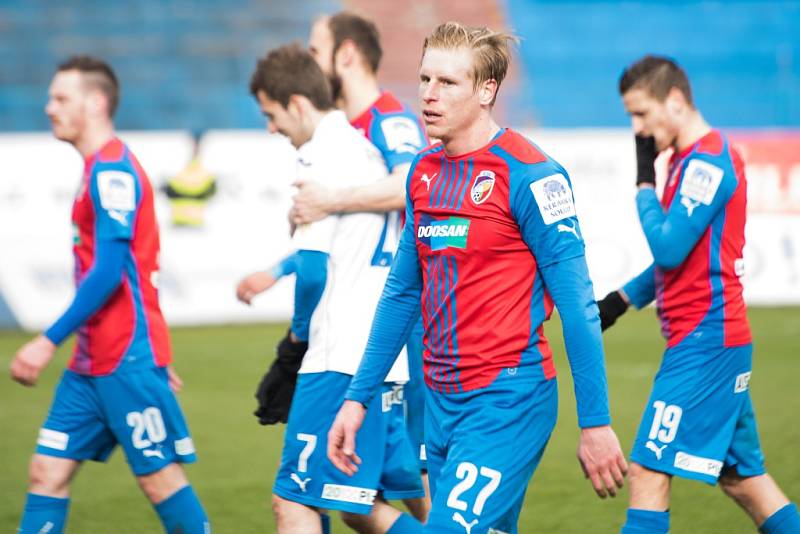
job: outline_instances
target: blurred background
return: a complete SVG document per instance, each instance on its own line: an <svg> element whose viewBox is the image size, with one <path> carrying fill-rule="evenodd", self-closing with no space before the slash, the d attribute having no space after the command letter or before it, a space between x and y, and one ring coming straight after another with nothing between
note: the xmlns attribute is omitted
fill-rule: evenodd
<svg viewBox="0 0 800 534"><path fill-rule="evenodd" d="M291 282L283 282L270 299L261 299L252 310L236 303L230 285L243 273L272 265L289 247L285 213L290 203L293 150L282 138L265 134L264 120L247 87L256 59L275 46L292 41L306 42L311 22L317 15L347 8L373 19L381 31L384 53L380 74L381 84L416 109L417 70L423 38L440 22L451 19L515 31L522 40L509 77L502 87L496 113L502 124L520 129L567 168L573 180L592 273L598 294L618 285L651 261L634 212L633 153L627 118L617 96L616 81L625 66L647 52L673 56L689 73L697 105L712 124L729 134L745 155L750 188L746 288L750 303L800 303L800 225L800 2L711 1L625 2L500 0L337 1L331 0L229 0L141 0L137 2L6 0L0 3L0 160L5 168L0 181L0 242L5 258L0 265L0 325L39 329L56 317L71 298L71 259L67 219L82 163L73 149L51 138L43 108L53 68L71 54L88 53L105 58L116 68L123 92L115 123L160 191L158 207L162 230L162 303L171 324L202 324L285 319L289 313ZM188 182L205 194L197 206L180 205L180 189Z"/></svg>
<svg viewBox="0 0 800 534"><path fill-rule="evenodd" d="M272 532L267 496L283 428L256 428L251 393L291 312L292 280L284 280L249 308L235 301L234 286L243 274L269 267L289 250L287 213L291 200L295 151L282 137L269 135L247 84L258 56L291 40L305 43L314 17L346 8L373 19L381 31L384 54L379 76L383 86L416 109L417 70L423 38L445 19L514 30L522 40L509 77L501 88L496 111L500 124L520 129L566 168L572 177L591 274L599 297L618 286L651 262L635 212L634 149L629 124L617 94L617 80L624 67L647 52L672 56L688 71L697 105L711 124L730 136L745 156L749 186L745 286L757 341L754 396L770 468L794 500L800 499L799 432L795 414L800 408L796 385L800 302L800 1L769 1L299 0L162 0L110 1L0 0L0 328L0 365L4 366L29 333L45 327L62 312L73 296L70 210L83 165L74 148L52 139L44 112L49 82L57 64L76 52L101 56L115 68L123 90L115 124L159 191L156 201L162 240L160 302L175 333L175 355L187 383L182 399L202 460L190 472L220 532ZM615 532L624 517L624 502L597 504L574 463L575 428L569 380L557 326L550 326L562 375L562 418L523 511L521 532ZM25 465L60 369L54 364L34 393L0 380L0 426L10 429L0 441L0 521L0 530L9 532L19 517L26 479ZM622 444L629 446L663 345L650 309L606 335L613 408ZM127 475L121 454L110 471L87 465L92 474L79 480L71 532L156 532L159 526ZM677 484L674 532L751 532L747 519L708 487ZM180 192L188 190L200 199L187 205Z"/></svg>

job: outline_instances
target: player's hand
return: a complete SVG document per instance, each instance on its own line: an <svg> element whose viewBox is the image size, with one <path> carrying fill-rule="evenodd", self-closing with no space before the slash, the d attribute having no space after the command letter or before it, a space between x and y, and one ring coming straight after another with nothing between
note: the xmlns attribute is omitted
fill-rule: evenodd
<svg viewBox="0 0 800 534"><path fill-rule="evenodd" d="M340 409L328 433L328 458L339 470L350 476L358 472L358 467L361 463L361 459L356 453L355 441L356 435L364 420L366 409L361 403L350 400L345 400Z"/></svg>
<svg viewBox="0 0 800 534"><path fill-rule="evenodd" d="M601 330L604 331L615 323L617 319L627 311L629 304L624 295L621 291L613 291L601 300L597 302L601 324Z"/></svg>
<svg viewBox="0 0 800 534"><path fill-rule="evenodd" d="M655 161L658 154L655 143L654 137L650 136L635 135L637 167L637 175L636 186L647 185L655 187Z"/></svg>
<svg viewBox="0 0 800 534"><path fill-rule="evenodd" d="M18 350L10 366L10 370L11 378L23 385L28 386L33 386L37 381L41 373L54 356L56 349L56 345L43 335L40 335L35 338L24 345Z"/></svg>
<svg viewBox="0 0 800 534"><path fill-rule="evenodd" d="M237 299L246 304L250 305L254 297L258 294L271 288L277 281L269 272L255 272L243 278L237 286L236 291Z"/></svg>
<svg viewBox="0 0 800 534"><path fill-rule="evenodd" d="M336 211L333 192L329 189L315 182L299 180L292 184L299 189L297 193L293 198L293 205L290 212L291 222L297 225L306 224L321 220Z"/></svg>
<svg viewBox="0 0 800 534"><path fill-rule="evenodd" d="M265 425L287 422L288 416L292 401L299 369L308 346L307 342L299 341L289 332L281 341L276 349L277 355L270 368L260 381L255 396L258 401L258 407L254 413L258 418L260 424Z"/></svg>
<svg viewBox="0 0 800 534"><path fill-rule="evenodd" d="M171 365L167 367L168 383L170 390L174 393L179 393L183 386L183 381Z"/></svg>
<svg viewBox="0 0 800 534"><path fill-rule="evenodd" d="M624 477L627 472L627 464L624 458L618 439L610 425L582 429L578 451L578 458L583 469L585 476L590 479L595 491L600 498L605 498L609 495L614 498L617 494L617 488L623 488Z"/></svg>

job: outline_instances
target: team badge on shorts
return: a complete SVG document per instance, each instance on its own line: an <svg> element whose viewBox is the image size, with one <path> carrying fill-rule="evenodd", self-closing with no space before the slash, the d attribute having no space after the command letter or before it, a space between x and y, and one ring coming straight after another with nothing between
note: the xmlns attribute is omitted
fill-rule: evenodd
<svg viewBox="0 0 800 534"><path fill-rule="evenodd" d="M492 193L495 182L495 173L488 170L484 170L479 173L474 182L470 192L470 198L474 204L479 205L486 201Z"/></svg>

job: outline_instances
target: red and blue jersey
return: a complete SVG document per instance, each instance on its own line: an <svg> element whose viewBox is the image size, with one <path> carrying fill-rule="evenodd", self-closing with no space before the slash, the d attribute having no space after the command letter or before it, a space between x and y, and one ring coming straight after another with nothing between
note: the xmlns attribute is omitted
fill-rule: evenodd
<svg viewBox="0 0 800 534"><path fill-rule="evenodd" d="M172 359L168 330L159 306L156 286L159 267L159 236L155 213L153 190L143 169L125 144L115 138L86 160L81 185L73 205L72 218L74 237L75 282L79 288L93 267L98 249L108 242L123 242L127 244L122 265L121 280L116 280L113 291L102 304L77 330L78 340L68 368L80 374L95 376L137 369L167 366Z"/></svg>
<svg viewBox="0 0 800 534"><path fill-rule="evenodd" d="M669 166L668 180L659 203L653 190L641 190L636 198L643 228L655 260L654 265L623 288L636 306L641 307L654 298L668 347L672 347L685 340L718 344L727 347L743 345L752 342L742 291L744 232L746 216L746 180L743 162L739 154L719 131L713 130L683 151L673 154Z"/></svg>
<svg viewBox="0 0 800 534"><path fill-rule="evenodd" d="M363 133L371 143L380 150L390 174L397 165L412 163L418 151L427 145L427 138L417 117L404 105L395 98L390 92L386 91L365 111L358 117L351 121L351 125Z"/></svg>
<svg viewBox="0 0 800 534"><path fill-rule="evenodd" d="M551 350L543 331L543 322L549 318L554 306L538 272L539 267L584 254L567 173L523 137L512 131L504 131L485 149L456 158L447 157L441 146L428 150L415 166L409 180L409 192L415 224L416 243L423 280L422 304L425 374L428 385L443 392L469 390L487 386L503 368L513 368L522 365L540 365L546 379L555 376ZM546 203L564 201L554 212L539 213L536 195L540 191ZM562 226L571 230L564 233L557 228ZM549 225L542 217L552 217Z"/></svg>
<svg viewBox="0 0 800 534"><path fill-rule="evenodd" d="M542 328L556 304L561 315L578 400L579 424L585 427L609 423L604 359L597 310L584 257L584 243L576 215L570 179L564 169L521 135L511 130L502 130L484 148L456 157L447 156L441 144L423 150L412 165L407 184L407 219L398 253L375 316L365 355L346 397L363 403L377 387L410 330L420 303L424 329L424 364L426 385L439 392L455 393L483 388L493 383L503 369L534 368L545 381L556 376L551 350Z"/></svg>

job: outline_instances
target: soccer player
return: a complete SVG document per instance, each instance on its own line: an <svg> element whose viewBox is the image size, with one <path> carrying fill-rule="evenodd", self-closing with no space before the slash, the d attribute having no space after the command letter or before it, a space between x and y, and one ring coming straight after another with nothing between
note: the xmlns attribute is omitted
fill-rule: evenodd
<svg viewBox="0 0 800 534"><path fill-rule="evenodd" d="M117 78L106 62L87 56L76 56L60 65L51 83L46 111L56 138L74 145L85 161L84 171L72 210L73 244L77 290L71 305L51 327L18 350L10 366L12 379L32 387L54 355L57 346L76 330L78 337L74 354L58 385L47 419L39 432L36 451L31 461L29 491L20 527L20 533L62 533L67 517L71 481L83 460L105 461L119 443L141 488L155 508L167 533L209 533L209 521L180 464L195 462L194 445L172 389L180 388L180 381L170 368L171 352L168 329L159 308L157 291L159 240L151 183L129 148L115 136L112 118L120 96Z"/></svg>
<svg viewBox="0 0 800 534"><path fill-rule="evenodd" d="M339 469L354 476L361 471L360 448L354 438L365 417L365 411L414 324L421 303L424 328L426 399L425 438L433 504L425 532L514 532L528 483L549 439L557 414L557 395L552 353L541 326L556 305L559 309L573 373L581 431L579 459L599 496L614 495L622 483L626 465L610 422L600 327L569 179L565 170L518 133L498 126L492 118L492 107L508 67L510 35L450 22L441 25L424 41L419 92L427 134L442 141L417 155L408 178L406 222L397 255L376 312L365 354L328 437L328 455Z"/></svg>
<svg viewBox="0 0 800 534"><path fill-rule="evenodd" d="M329 217L297 228L292 239L299 259L296 269L295 309L289 336L292 343L308 342L288 416L282 459L273 490L273 505L279 533L315 533L323 529L319 511L323 509L340 510L346 523L356 525L363 531L400 533L420 531L421 524L412 517L375 498L379 490L399 496L421 497L423 492L412 449L406 437L399 382L408 379L406 362L401 358L388 375L381 394L370 404L366 421L371 437L360 451L365 457L361 476L353 480L339 472L326 458L327 433L365 347L368 328L389 269L380 254L385 243L384 216L369 212ZM298 176L334 186L348 187L387 176L378 150L350 125L342 111L335 111L328 81L310 54L296 46L287 46L272 51L259 61L250 86L268 120L270 132L284 133L298 150ZM302 264L313 254L315 263L307 268Z"/></svg>
<svg viewBox="0 0 800 534"><path fill-rule="evenodd" d="M299 193L294 197L293 222L297 224L311 222L335 213L364 211L383 212L386 231L399 233L401 214L405 207L405 181L415 154L427 144L425 134L417 117L388 91L381 91L377 77L382 51L378 30L372 22L352 13L341 12L330 17L322 17L313 24L309 40L309 51L330 81L338 107L344 111L350 123L365 135L380 151L389 172L388 178L356 187L328 189L315 182L297 182ZM408 433L415 450L419 452L419 462L427 497L422 500L405 500L406 504L419 521L426 522L430 504L423 434L424 412L424 388L422 370L422 326L420 320L407 341L410 380L403 387ZM386 248L383 253L383 260L391 261L396 250Z"/></svg>
<svg viewBox="0 0 800 534"><path fill-rule="evenodd" d="M747 512L763 533L800 533L799 514L765 470L748 386L752 367L751 335L740 283L746 214L746 180L742 158L724 135L709 126L694 105L687 75L674 61L663 57L647 56L630 65L620 77L619 91L636 135L637 173L637 210L655 263L619 290L611 293L599 303L604 330L632 305L640 309L655 299L667 347L631 453L630 502L623 534L668 532L671 478L677 476L717 484ZM671 147L672 151L667 182L660 202L655 191L655 157Z"/></svg>

